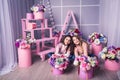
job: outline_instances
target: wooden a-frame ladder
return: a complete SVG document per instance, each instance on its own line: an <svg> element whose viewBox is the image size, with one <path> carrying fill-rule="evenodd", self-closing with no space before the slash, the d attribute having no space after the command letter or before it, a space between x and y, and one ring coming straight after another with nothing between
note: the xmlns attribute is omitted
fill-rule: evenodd
<svg viewBox="0 0 120 80"><path fill-rule="evenodd" d="M61 32L59 38L59 43L62 37L63 34L64 36L64 32L66 28L69 23L70 19L72 18L75 25L75 28L79 29L78 26L77 22L74 15L73 11L68 11L67 16L66 16L64 24L62 28L61 27Z"/></svg>

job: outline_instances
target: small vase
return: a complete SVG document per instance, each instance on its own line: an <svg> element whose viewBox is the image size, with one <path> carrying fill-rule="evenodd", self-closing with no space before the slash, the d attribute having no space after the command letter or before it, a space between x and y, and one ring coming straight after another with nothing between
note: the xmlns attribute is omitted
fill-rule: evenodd
<svg viewBox="0 0 120 80"><path fill-rule="evenodd" d="M104 65L107 70L115 71L119 71L120 69L120 62L116 62L115 60L111 60L107 59L104 64Z"/></svg>
<svg viewBox="0 0 120 80"><path fill-rule="evenodd" d="M18 48L18 59L19 67L23 68L27 68L27 67L31 66L32 62L31 61L31 49L29 48L21 49L23 48Z"/></svg>
<svg viewBox="0 0 120 80"><path fill-rule="evenodd" d="M95 45L97 44L93 43L90 45L92 45L92 49L93 55L94 53L97 57L99 53L101 50L102 52L102 44Z"/></svg>
<svg viewBox="0 0 120 80"><path fill-rule="evenodd" d="M33 19L33 13L26 13L26 19Z"/></svg>
<svg viewBox="0 0 120 80"><path fill-rule="evenodd" d="M42 11L38 11L40 12L33 12L34 16L34 19L44 19L44 12Z"/></svg>

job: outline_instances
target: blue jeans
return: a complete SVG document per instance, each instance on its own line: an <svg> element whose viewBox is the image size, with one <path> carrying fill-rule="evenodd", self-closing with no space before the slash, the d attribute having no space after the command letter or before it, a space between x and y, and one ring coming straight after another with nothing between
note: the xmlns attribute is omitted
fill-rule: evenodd
<svg viewBox="0 0 120 80"><path fill-rule="evenodd" d="M68 58L70 62L73 62L75 58L74 54L70 54L70 56Z"/></svg>

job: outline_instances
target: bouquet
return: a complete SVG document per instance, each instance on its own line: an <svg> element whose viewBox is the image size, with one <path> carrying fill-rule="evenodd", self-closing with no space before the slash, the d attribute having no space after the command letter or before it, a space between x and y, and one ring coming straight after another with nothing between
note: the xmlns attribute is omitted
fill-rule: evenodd
<svg viewBox="0 0 120 80"><path fill-rule="evenodd" d="M29 40L25 39L17 39L15 43L15 45L18 49L20 47L22 49L30 48L30 44L35 42L35 39L27 39Z"/></svg>
<svg viewBox="0 0 120 80"><path fill-rule="evenodd" d="M76 29L71 29L68 31L69 32L65 34L68 35L75 36L73 35L79 36L77 35L81 36L82 35L80 31L78 30L80 29L74 28Z"/></svg>
<svg viewBox="0 0 120 80"><path fill-rule="evenodd" d="M88 42L91 43L96 43L94 44L99 45L101 43L106 44L107 42L107 38L102 34L95 32L91 34L88 36Z"/></svg>
<svg viewBox="0 0 120 80"><path fill-rule="evenodd" d="M45 10L46 10L44 5L36 4L38 5L33 5L31 8L32 11L35 12L39 12L40 11L45 12Z"/></svg>
<svg viewBox="0 0 120 80"><path fill-rule="evenodd" d="M114 61L119 62L120 58L120 48L117 48L113 46L109 46L111 47L106 48L108 47L103 48L103 49L99 54L100 58L102 58L104 60L108 59L111 60L116 60Z"/></svg>
<svg viewBox="0 0 120 80"><path fill-rule="evenodd" d="M74 62L74 65L79 65L80 67L81 68L85 70L85 71L89 70L99 64L98 63L97 57L94 56L90 57L80 56L76 58Z"/></svg>
<svg viewBox="0 0 120 80"><path fill-rule="evenodd" d="M67 57L63 55L59 55L53 54L50 58L50 64L51 66L60 70L65 70L67 68L68 64L68 58Z"/></svg>

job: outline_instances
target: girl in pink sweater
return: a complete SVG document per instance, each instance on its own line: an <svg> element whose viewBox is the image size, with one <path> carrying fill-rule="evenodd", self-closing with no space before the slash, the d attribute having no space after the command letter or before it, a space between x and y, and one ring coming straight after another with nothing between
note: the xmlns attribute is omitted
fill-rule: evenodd
<svg viewBox="0 0 120 80"><path fill-rule="evenodd" d="M71 52L72 39L70 35L66 35L64 36L63 37L60 42L56 47L55 54L60 55L61 54L65 54L68 58Z"/></svg>

